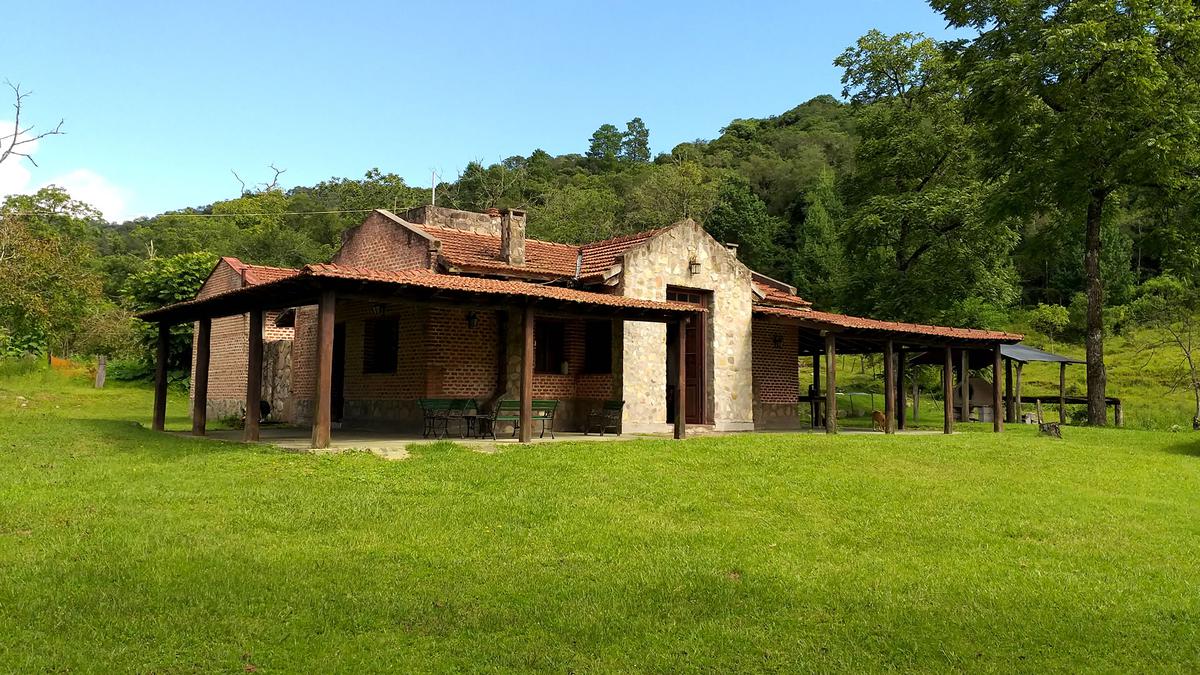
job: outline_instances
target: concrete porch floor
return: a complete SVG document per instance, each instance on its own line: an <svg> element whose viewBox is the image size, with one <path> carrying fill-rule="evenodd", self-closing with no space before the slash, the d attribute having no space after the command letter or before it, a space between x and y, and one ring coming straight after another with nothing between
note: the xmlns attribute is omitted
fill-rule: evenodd
<svg viewBox="0 0 1200 675"><path fill-rule="evenodd" d="M330 448L315 451L311 448L311 430L307 427L299 427L268 425L260 429L260 442L296 452L323 452L367 451L388 459L403 459L408 457L408 446L438 442L437 438L386 430L352 429L333 429ZM580 432L556 431L554 439L547 435L543 438L534 437L530 443L539 444L561 442L602 442L644 439L670 439L670 434L628 434L616 435L608 433L603 436L594 433L586 435ZM475 452L492 453L506 446L520 446L519 440L500 433L496 441L489 438L460 438L453 433L442 440L462 445ZM824 430L804 428L792 430L771 430L727 432L693 430L689 435L693 437L717 436L731 434L824 434ZM242 431L237 429L209 430L207 438L232 442L242 442ZM841 428L839 435L883 434L874 430L861 428ZM930 430L899 430L896 435L934 435L942 432ZM182 436L189 436L188 432L172 432Z"/></svg>

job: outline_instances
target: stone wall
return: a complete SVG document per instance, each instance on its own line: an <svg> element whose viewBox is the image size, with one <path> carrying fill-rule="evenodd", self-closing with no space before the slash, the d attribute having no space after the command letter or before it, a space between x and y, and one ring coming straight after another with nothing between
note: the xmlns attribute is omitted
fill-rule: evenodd
<svg viewBox="0 0 1200 675"><path fill-rule="evenodd" d="M398 216L409 223L419 224L456 229L494 236L501 236L501 217L499 213L479 213L426 205L411 209Z"/></svg>
<svg viewBox="0 0 1200 675"><path fill-rule="evenodd" d="M665 301L668 286L711 291L712 297L707 324L706 348L708 381L705 403L715 430L748 430L753 428L753 392L751 331L752 287L750 270L695 222L687 220L625 253L619 292L624 296ZM666 328L663 324L626 321L623 327L622 387L625 400L624 425L628 431L667 432L666 415ZM692 275L688 264L693 258L700 263L700 273Z"/></svg>

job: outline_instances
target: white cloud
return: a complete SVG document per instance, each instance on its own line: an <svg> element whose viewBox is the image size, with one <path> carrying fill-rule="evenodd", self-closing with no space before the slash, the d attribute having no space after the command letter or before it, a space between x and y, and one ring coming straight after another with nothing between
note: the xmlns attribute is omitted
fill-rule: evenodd
<svg viewBox="0 0 1200 675"><path fill-rule="evenodd" d="M29 161L21 157L11 156L0 164L0 199L10 194L30 194L48 185L56 185L66 190L73 198L89 204L99 209L106 219L119 222L129 217L126 208L128 195L126 191L113 184L97 172L84 168L74 169L47 181L34 181ZM21 151L31 155L38 149L38 141L33 141L22 146ZM12 122L0 120L0 129L11 129Z"/></svg>

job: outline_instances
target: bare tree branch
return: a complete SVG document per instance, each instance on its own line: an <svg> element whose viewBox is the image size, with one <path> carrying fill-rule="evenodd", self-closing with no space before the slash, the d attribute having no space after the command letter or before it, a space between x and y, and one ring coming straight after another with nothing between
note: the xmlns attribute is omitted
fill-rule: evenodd
<svg viewBox="0 0 1200 675"><path fill-rule="evenodd" d="M240 195L244 195L248 193L245 181L241 179L235 170L231 169L231 173L234 175L235 179L239 182L241 186Z"/></svg>
<svg viewBox="0 0 1200 675"><path fill-rule="evenodd" d="M14 84L7 80L5 82L14 93L15 100L13 105L15 112L12 133L4 136L0 136L0 164L13 156L26 159L34 166L38 166L31 154L18 149L22 146L36 142L48 136L66 134L61 130L65 120L61 119L53 129L34 135L29 135L35 126L31 125L21 129L21 116L24 99L31 95L32 91L22 91L19 84Z"/></svg>

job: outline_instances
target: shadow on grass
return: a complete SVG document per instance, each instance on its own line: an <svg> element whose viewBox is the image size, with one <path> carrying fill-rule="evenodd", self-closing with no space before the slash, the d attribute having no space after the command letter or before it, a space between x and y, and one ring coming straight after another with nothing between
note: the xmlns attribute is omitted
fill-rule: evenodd
<svg viewBox="0 0 1200 675"><path fill-rule="evenodd" d="M1165 448L1164 451L1170 454L1182 455L1194 457L1200 457L1200 433L1192 432L1193 438L1182 442L1171 445Z"/></svg>
<svg viewBox="0 0 1200 675"><path fill-rule="evenodd" d="M89 436L103 440L113 449L143 453L151 453L162 458L182 458L194 454L283 452L276 447L265 444L250 444L207 438L183 436L170 432L155 432L138 422L109 419L77 418L66 422L80 425Z"/></svg>

